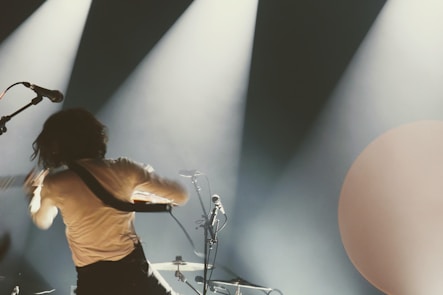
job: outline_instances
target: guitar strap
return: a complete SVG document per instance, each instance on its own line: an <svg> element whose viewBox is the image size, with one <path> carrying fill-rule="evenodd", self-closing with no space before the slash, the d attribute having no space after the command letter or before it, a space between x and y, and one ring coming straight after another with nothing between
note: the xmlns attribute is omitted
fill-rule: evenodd
<svg viewBox="0 0 443 295"><path fill-rule="evenodd" d="M139 203L133 203L120 200L115 197L99 183L97 179L84 167L72 161L68 166L71 170L75 172L85 183L98 198L105 204L118 210L128 212L170 212L173 207L169 204L161 204Z"/></svg>

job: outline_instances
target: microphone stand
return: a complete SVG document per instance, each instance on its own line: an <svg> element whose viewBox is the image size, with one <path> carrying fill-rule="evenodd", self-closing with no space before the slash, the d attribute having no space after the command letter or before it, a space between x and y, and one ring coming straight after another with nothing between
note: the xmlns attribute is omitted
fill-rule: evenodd
<svg viewBox="0 0 443 295"><path fill-rule="evenodd" d="M207 282L208 260L208 242L212 243L211 244L211 245L216 242L212 237L216 236L214 235L207 215L205 207L203 203L201 193L200 194L201 189L198 184L197 179L197 178L194 174L191 178L191 181L197 193L203 213L204 223L204 242L205 240L204 247L204 266L203 289L203 295L206 295L208 286ZM211 231L211 239L209 239L208 238L208 231Z"/></svg>
<svg viewBox="0 0 443 295"><path fill-rule="evenodd" d="M3 116L0 119L0 135L1 135L7 131L6 124L7 122L11 120L11 118L28 108L33 105L37 105L39 103L43 100L43 96L41 95L39 95L37 96L31 100L31 102L9 115Z"/></svg>

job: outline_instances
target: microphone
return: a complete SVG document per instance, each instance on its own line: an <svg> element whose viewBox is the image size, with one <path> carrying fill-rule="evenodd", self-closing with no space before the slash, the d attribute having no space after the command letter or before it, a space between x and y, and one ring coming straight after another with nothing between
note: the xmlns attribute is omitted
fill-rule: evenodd
<svg viewBox="0 0 443 295"><path fill-rule="evenodd" d="M216 222L217 219L216 219L218 211L218 207L216 205L212 210L211 215L209 221L210 226L211 224L211 228L213 228L215 226ZM214 235L213 238L215 238Z"/></svg>
<svg viewBox="0 0 443 295"><path fill-rule="evenodd" d="M201 175L203 174L199 171L195 169L192 170L179 170L179 175L185 177L189 177L189 178Z"/></svg>
<svg viewBox="0 0 443 295"><path fill-rule="evenodd" d="M212 201L214 204L220 211L223 215L226 215L224 208L220 200L220 197L216 194L212 196Z"/></svg>
<svg viewBox="0 0 443 295"><path fill-rule="evenodd" d="M56 90L50 90L39 86L34 84L30 84L29 82L22 82L22 84L26 87L32 89L37 95L42 96L49 98L52 102L58 103L62 101L63 101L64 97L62 93L60 91Z"/></svg>

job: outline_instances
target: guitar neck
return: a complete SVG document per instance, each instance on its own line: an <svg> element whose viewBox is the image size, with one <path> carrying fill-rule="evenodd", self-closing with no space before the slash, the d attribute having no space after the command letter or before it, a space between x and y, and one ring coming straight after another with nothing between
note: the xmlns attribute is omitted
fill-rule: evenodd
<svg viewBox="0 0 443 295"><path fill-rule="evenodd" d="M17 175L13 176L10 176L0 177L0 190L5 190L9 188L21 187L23 184L27 176L28 175Z"/></svg>

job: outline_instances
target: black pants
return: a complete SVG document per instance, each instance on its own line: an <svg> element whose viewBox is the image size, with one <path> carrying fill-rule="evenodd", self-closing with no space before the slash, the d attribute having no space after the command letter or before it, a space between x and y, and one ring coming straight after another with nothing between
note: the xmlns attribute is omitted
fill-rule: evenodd
<svg viewBox="0 0 443 295"><path fill-rule="evenodd" d="M139 243L133 252L124 258L118 261L101 261L82 267L77 267L77 286L76 295L166 295L171 294L158 280L154 275L149 275L149 266L146 260L142 247Z"/></svg>

